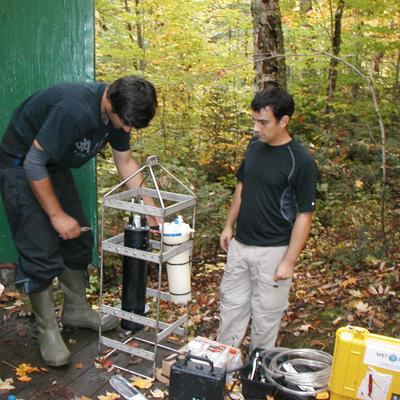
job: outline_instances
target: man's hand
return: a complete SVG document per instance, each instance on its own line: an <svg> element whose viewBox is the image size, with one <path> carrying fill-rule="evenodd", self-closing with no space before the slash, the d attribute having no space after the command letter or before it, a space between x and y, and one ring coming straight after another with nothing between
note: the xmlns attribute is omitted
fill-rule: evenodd
<svg viewBox="0 0 400 400"><path fill-rule="evenodd" d="M226 227L225 227L220 236L220 247L221 247L223 251L227 252L228 250L229 244L233 236L233 233L232 228Z"/></svg>
<svg viewBox="0 0 400 400"><path fill-rule="evenodd" d="M284 260L279 264L274 277L274 281L276 282L282 280L288 279L293 277L294 271L294 264L291 263L287 261Z"/></svg>
<svg viewBox="0 0 400 400"><path fill-rule="evenodd" d="M81 233L81 228L78 222L74 218L63 212L59 212L61 213L56 214L50 218L50 220L54 228L59 234L60 237L65 240L77 238Z"/></svg>
<svg viewBox="0 0 400 400"><path fill-rule="evenodd" d="M158 217L154 216L146 215L147 225L150 227L160 227L162 224L162 219Z"/></svg>

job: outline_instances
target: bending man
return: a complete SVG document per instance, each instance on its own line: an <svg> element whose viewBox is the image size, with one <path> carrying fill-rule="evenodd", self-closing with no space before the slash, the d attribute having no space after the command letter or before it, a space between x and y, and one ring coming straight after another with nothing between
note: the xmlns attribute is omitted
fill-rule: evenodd
<svg viewBox="0 0 400 400"><path fill-rule="evenodd" d="M62 324L98 330L101 317L86 303L85 288L86 269L91 260L93 244L92 232L82 232L81 228L88 225L72 176L70 168L78 168L96 155L109 142L120 178L125 178L139 169L130 152L130 133L133 128L144 128L155 115L157 104L155 87L149 82L136 76L128 76L117 80L109 86L99 83L69 83L59 84L37 92L24 101L15 111L0 144L0 188L7 217L19 258L15 274L15 285L29 295L39 330L38 340L42 357L48 366L59 366L67 364L70 359L70 353L60 334L55 316L52 287L52 279L58 275L64 294ZM138 175L127 183L130 188L140 185L142 178ZM113 329L119 321L115 320L102 328L106 330Z"/></svg>

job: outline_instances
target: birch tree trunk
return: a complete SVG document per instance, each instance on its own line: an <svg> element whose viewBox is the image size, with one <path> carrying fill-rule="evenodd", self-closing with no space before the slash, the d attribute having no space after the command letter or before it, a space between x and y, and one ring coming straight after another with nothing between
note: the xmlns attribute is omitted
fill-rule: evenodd
<svg viewBox="0 0 400 400"><path fill-rule="evenodd" d="M252 12L253 20L254 42L255 72L255 85L257 91L261 90L268 86L268 82L274 82L279 84L282 88L286 89L286 65L284 57L280 57L265 59L269 57L284 54L284 42L281 23L281 15L279 5L279 0L252 0Z"/></svg>

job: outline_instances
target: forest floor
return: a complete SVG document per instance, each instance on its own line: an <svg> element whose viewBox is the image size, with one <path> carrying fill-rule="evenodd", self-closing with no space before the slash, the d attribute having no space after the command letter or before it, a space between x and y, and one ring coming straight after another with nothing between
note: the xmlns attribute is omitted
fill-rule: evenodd
<svg viewBox="0 0 400 400"><path fill-rule="evenodd" d="M290 305L283 319L277 345L292 348L310 348L322 350L333 354L336 332L339 327L350 325L366 328L373 333L396 337L400 336L399 326L400 316L400 273L397 262L389 262L371 258L361 267L355 268L350 265L339 266L326 265L316 258L313 249L308 247L296 268L290 298ZM192 279L193 298L189 308L190 319L188 325L189 339L199 335L213 339L216 338L219 320L218 314L219 302L219 285L223 272L226 258L225 254L220 254L211 262L198 262L193 264ZM0 311L17 313L23 318L28 318L28 302L17 291L7 289L0 299ZM167 322L175 319L176 315L184 312L185 308L161 302L161 318ZM109 303L118 302L120 288L110 287L105 298ZM156 286L157 274L155 268L149 272L149 286ZM243 342L242 350L246 352L250 340L248 335ZM96 290L90 297L94 304L98 300ZM167 290L167 277L163 281L163 289ZM154 304L150 303L150 310L154 310Z"/></svg>

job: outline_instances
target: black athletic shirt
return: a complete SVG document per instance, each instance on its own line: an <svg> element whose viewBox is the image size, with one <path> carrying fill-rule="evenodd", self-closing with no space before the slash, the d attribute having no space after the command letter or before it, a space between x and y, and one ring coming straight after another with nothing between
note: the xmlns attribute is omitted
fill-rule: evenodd
<svg viewBox="0 0 400 400"><path fill-rule="evenodd" d="M130 149L130 135L122 130L114 128L110 123L107 127L103 122L101 116L101 100L106 88L106 84L96 83L64 83L55 85L34 94L24 101L15 111L0 144L1 149L13 156L23 158L31 146L35 138L51 158L50 163L66 167L78 168L96 155L108 141L116 151L125 151Z"/></svg>
<svg viewBox="0 0 400 400"><path fill-rule="evenodd" d="M278 146L271 146L253 138L250 142L243 161L236 174L238 179L243 184L241 201L236 230L236 239L243 244L258 246L281 246L289 244L292 227L298 213L314 211L315 205L315 197L317 174L316 166L312 158L304 146L294 139L286 144Z"/></svg>

